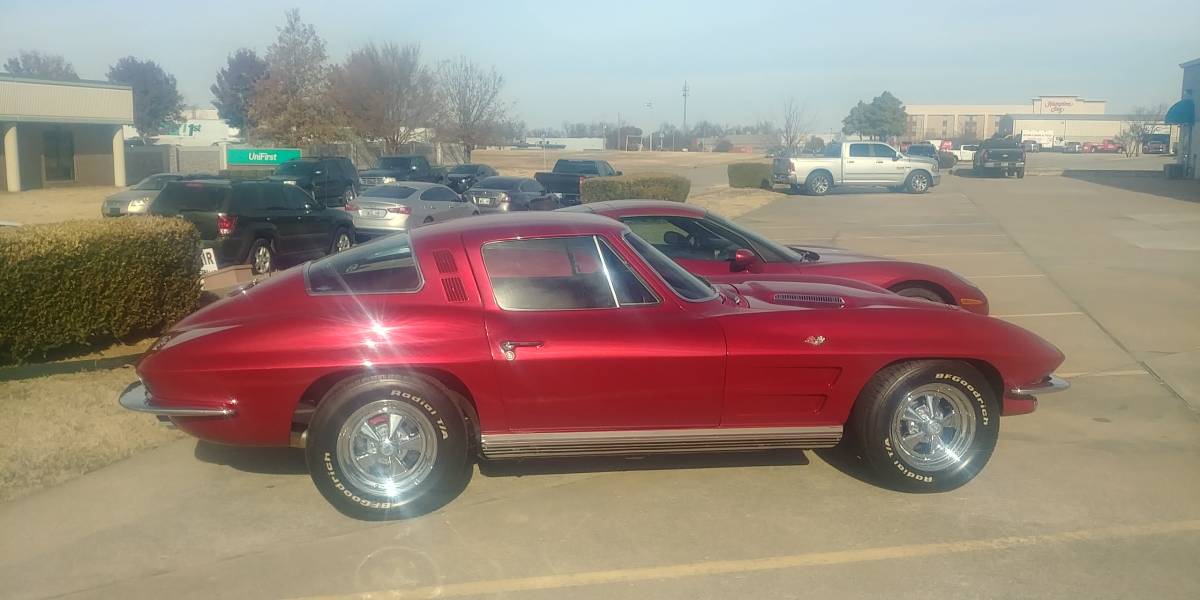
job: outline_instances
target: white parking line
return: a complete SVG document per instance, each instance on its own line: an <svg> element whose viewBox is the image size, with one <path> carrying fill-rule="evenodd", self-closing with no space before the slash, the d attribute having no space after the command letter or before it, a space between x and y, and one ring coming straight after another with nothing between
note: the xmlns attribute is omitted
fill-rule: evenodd
<svg viewBox="0 0 1200 600"><path fill-rule="evenodd" d="M992 225L995 223L987 222L963 222L961 223L925 223L903 224L887 224L877 226L879 227L917 227L950 226L964 226L987 225Z"/></svg>
<svg viewBox="0 0 1200 600"><path fill-rule="evenodd" d="M1044 274L1013 274L1011 275L980 275L964 276L970 279L998 279L1021 278L1043 278L1047 276Z"/></svg>
<svg viewBox="0 0 1200 600"><path fill-rule="evenodd" d="M1007 237L1006 234L997 233L979 234L974 232L969 234L939 234L917 235L874 236L842 236L843 239L906 239L929 238L973 237Z"/></svg>
<svg viewBox="0 0 1200 600"><path fill-rule="evenodd" d="M1068 316L1084 315L1085 313L1076 311L1074 312L1062 312L1040 313L1008 314L1003 314L991 315L998 318L1010 318L1033 317L1045 317Z"/></svg>
<svg viewBox="0 0 1200 600"><path fill-rule="evenodd" d="M1019 255L1024 253L1020 251L995 251L991 252L953 252L931 253L886 254L885 256L896 258L905 257L926 257L949 256L971 256L994 255Z"/></svg>

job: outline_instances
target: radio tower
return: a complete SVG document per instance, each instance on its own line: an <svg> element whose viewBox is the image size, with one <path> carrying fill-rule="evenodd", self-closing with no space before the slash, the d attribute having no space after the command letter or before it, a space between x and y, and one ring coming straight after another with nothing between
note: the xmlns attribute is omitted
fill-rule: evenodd
<svg viewBox="0 0 1200 600"><path fill-rule="evenodd" d="M683 123L682 130L686 136L687 130L687 101L689 94L689 88L687 83L685 79L682 90L683 106Z"/></svg>

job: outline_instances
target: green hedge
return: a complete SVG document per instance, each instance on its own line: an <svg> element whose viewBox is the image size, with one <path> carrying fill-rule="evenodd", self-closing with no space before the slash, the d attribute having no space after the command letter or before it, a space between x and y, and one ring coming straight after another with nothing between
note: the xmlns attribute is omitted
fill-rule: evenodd
<svg viewBox="0 0 1200 600"><path fill-rule="evenodd" d="M585 203L626 199L652 199L685 202L690 191L690 181L684 177L662 173L641 173L639 174L594 178L584 180L581 185L581 201Z"/></svg>
<svg viewBox="0 0 1200 600"><path fill-rule="evenodd" d="M231 169L221 170L217 176L235 181L240 181L264 179L271 175L275 170L272 168L240 168L238 169Z"/></svg>
<svg viewBox="0 0 1200 600"><path fill-rule="evenodd" d="M772 189L772 164L766 163L734 163L727 166L729 186L733 188L753 188Z"/></svg>
<svg viewBox="0 0 1200 600"><path fill-rule="evenodd" d="M199 238L195 228L184 220L153 217L130 217L115 219L73 221L0 229L0 363L45 357L51 351L115 341L133 334L151 335L189 314L196 306L199 296Z"/></svg>

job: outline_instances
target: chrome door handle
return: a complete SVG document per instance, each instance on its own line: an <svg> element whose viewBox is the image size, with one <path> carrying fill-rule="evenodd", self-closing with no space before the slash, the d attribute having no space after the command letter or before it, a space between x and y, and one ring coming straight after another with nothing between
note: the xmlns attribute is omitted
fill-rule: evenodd
<svg viewBox="0 0 1200 600"><path fill-rule="evenodd" d="M541 341L504 341L499 344L499 346L503 353L506 360L511 361L515 360L516 356L515 349L521 347L541 347L545 344Z"/></svg>

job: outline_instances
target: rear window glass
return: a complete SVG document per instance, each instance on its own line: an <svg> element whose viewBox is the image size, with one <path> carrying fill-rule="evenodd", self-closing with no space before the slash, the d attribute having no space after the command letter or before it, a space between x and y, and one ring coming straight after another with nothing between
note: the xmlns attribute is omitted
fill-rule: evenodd
<svg viewBox="0 0 1200 600"><path fill-rule="evenodd" d="M159 214L174 215L183 212L218 212L225 209L231 190L230 186L221 186L207 185L197 182L174 182L167 185L154 202L152 206L152 212Z"/></svg>
<svg viewBox="0 0 1200 600"><path fill-rule="evenodd" d="M369 197L393 199L406 199L416 192L416 189L408 186L394 186L384 185L370 188L361 195L364 197Z"/></svg>
<svg viewBox="0 0 1200 600"><path fill-rule="evenodd" d="M415 164L416 164L414 159L410 157L384 157L379 160L378 168L397 170L409 169Z"/></svg>
<svg viewBox="0 0 1200 600"><path fill-rule="evenodd" d="M521 180L519 178L499 177L491 177L481 180L476 186L477 188L488 189L492 189L510 191L515 189Z"/></svg>
<svg viewBox="0 0 1200 600"><path fill-rule="evenodd" d="M408 234L394 234L375 242L359 246L347 251L335 254L312 263L306 272L309 291L318 294L345 294L368 293L409 292L418 290L423 283L413 252Z"/></svg>
<svg viewBox="0 0 1200 600"><path fill-rule="evenodd" d="M597 163L590 161L579 161L559 160L555 165L553 169L554 173L575 174L598 174L598 167Z"/></svg>
<svg viewBox="0 0 1200 600"><path fill-rule="evenodd" d="M448 172L452 174L469 175L475 174L477 169L476 165L470 164L462 164L454 166L454 167Z"/></svg>

